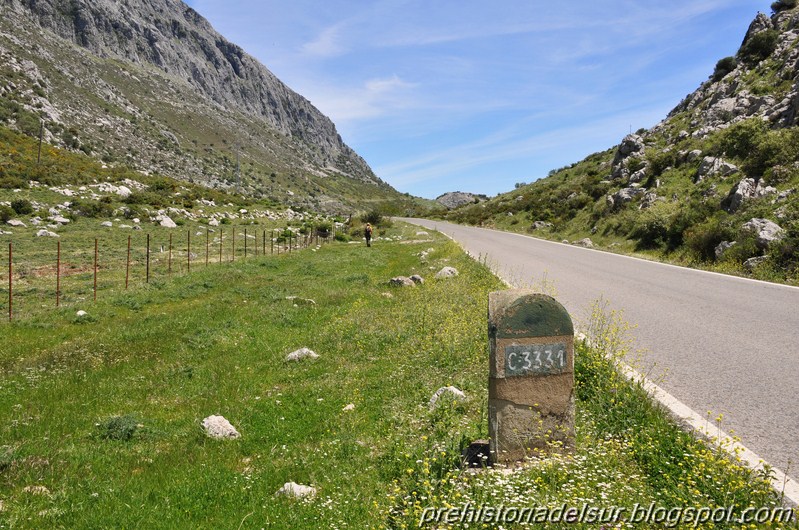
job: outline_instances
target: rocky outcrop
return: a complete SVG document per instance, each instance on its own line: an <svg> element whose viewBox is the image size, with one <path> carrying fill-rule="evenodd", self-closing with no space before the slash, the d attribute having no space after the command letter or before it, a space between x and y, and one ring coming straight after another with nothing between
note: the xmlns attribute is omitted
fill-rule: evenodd
<svg viewBox="0 0 799 530"><path fill-rule="evenodd" d="M699 89L688 96L669 114L669 119L686 111L694 111L690 134L695 137L703 138L711 133L751 117L759 117L778 127L796 126L799 106L799 82L795 82L787 92L771 94L759 94L747 87L746 78L751 69L768 58L779 66L774 74L774 79L795 80L799 49L796 44L799 33L799 24L795 10L777 13L770 18L760 12L750 25L736 59L735 67L719 78L713 77L701 85ZM773 50L766 56L746 56L747 44L760 33L776 30L777 40Z"/></svg>
<svg viewBox="0 0 799 530"><path fill-rule="evenodd" d="M724 176L731 175L739 170L736 166L725 161L723 159L708 156L703 158L697 171L697 181L700 181L707 177L719 175Z"/></svg>
<svg viewBox="0 0 799 530"><path fill-rule="evenodd" d="M761 181L756 181L752 178L744 178L735 185L722 203L722 207L731 213L738 211L745 201L778 193L776 189L772 187L763 185Z"/></svg>
<svg viewBox="0 0 799 530"><path fill-rule="evenodd" d="M613 161L611 177L614 180L621 180L625 182L634 183L642 181L646 177L647 163L644 157L645 147L644 141L642 137L636 134L631 134L624 138L618 148Z"/></svg>
<svg viewBox="0 0 799 530"><path fill-rule="evenodd" d="M436 202L444 206L449 209L454 209L464 205L479 202L486 199L486 197L482 195L477 195L470 193L457 191L455 192L448 192L436 198Z"/></svg>
<svg viewBox="0 0 799 530"><path fill-rule="evenodd" d="M755 237L755 243L759 249L764 250L768 248L773 243L782 239L784 235L784 230L774 222L767 219L757 218L753 218L744 224L742 228L753 233Z"/></svg>

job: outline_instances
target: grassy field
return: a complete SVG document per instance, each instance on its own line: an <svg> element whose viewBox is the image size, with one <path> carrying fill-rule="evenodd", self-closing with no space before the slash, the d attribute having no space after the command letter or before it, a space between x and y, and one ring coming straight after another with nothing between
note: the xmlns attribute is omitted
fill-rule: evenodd
<svg viewBox="0 0 799 530"><path fill-rule="evenodd" d="M678 430L641 390L617 375L606 355L623 355L628 347L618 318L598 310L590 327L595 348L580 347L577 355L578 449L574 457L549 460L510 475L492 470L477 474L459 468L461 447L487 435L486 334L487 293L504 287L489 271L440 235L417 236L414 229L398 227L368 248L360 244L334 244L278 257L260 257L157 279L128 292L115 292L84 308L89 315L77 318L74 307L51 311L0 326L0 528L418 528L425 509L481 502L510 506L593 504L597 506L697 506L770 507L780 503L759 472L749 471ZM212 414L223 414L242 434L238 440L216 441L206 438L199 423ZM428 400L440 386L462 388L468 399L429 409ZM300 501L274 495L289 480L317 488L316 497ZM415 288L393 289L386 284L390 277L420 273L428 282ZM314 361L286 362L286 354L306 345L321 356ZM424 524L425 528L513 528L513 524ZM433 273L448 264L461 272L450 280L433 280ZM562 525L569 528L599 528L598 524ZM429 248L435 249L424 261L417 254ZM622 521L605 528L634 526Z"/></svg>

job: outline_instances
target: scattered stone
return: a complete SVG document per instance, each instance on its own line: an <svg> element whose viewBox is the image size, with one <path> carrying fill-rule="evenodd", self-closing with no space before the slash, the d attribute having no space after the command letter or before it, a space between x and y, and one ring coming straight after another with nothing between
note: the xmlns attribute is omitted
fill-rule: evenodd
<svg viewBox="0 0 799 530"><path fill-rule="evenodd" d="M640 210L646 209L652 207L656 203L660 201L665 201L665 198L659 196L654 192L647 192L644 196L639 207Z"/></svg>
<svg viewBox="0 0 799 530"><path fill-rule="evenodd" d="M86 317L88 314L87 312L83 310L79 310L76 314L77 317L80 318Z"/></svg>
<svg viewBox="0 0 799 530"><path fill-rule="evenodd" d="M395 296L391 293L387 292L383 292L382 294L381 292L381 296L385 298L389 298L390 299L394 297Z"/></svg>
<svg viewBox="0 0 799 530"><path fill-rule="evenodd" d="M316 302L312 299L301 298L296 296L287 296L286 299L287 300L295 302L295 306L298 303L302 303L308 305L316 305Z"/></svg>
<svg viewBox="0 0 799 530"><path fill-rule="evenodd" d="M42 219L39 217L35 217L31 219L30 220L30 224L34 226L38 226L42 223Z"/></svg>
<svg viewBox="0 0 799 530"><path fill-rule="evenodd" d="M540 221L541 220L533 222L530 228L531 231L547 229L551 229L553 226L552 222Z"/></svg>
<svg viewBox="0 0 799 530"><path fill-rule="evenodd" d="M292 482L287 482L281 489L276 492L276 496L285 496L299 499L315 497L317 492L315 488L306 485L302 485Z"/></svg>
<svg viewBox="0 0 799 530"><path fill-rule="evenodd" d="M417 233L416 231L416 236L429 236L429 233L426 231L418 231Z"/></svg>
<svg viewBox="0 0 799 530"><path fill-rule="evenodd" d="M646 192L645 188L629 187L628 188L624 188L611 195L606 196L608 205L611 209L617 209L628 202L632 201L636 197Z"/></svg>
<svg viewBox="0 0 799 530"><path fill-rule="evenodd" d="M159 217L160 226L167 228L176 228L177 224L168 216L164 215Z"/></svg>
<svg viewBox="0 0 799 530"><path fill-rule="evenodd" d="M722 241L719 245L716 246L714 251L716 260L721 260L726 252L728 250L737 244L737 242Z"/></svg>
<svg viewBox="0 0 799 530"><path fill-rule="evenodd" d="M761 256L751 258L745 261L743 265L744 269L748 272L752 272L757 266L767 261L768 257L767 255Z"/></svg>
<svg viewBox="0 0 799 530"><path fill-rule="evenodd" d="M342 411L347 412L352 411L355 409L355 405L351 403L343 407Z"/></svg>
<svg viewBox="0 0 799 530"><path fill-rule="evenodd" d="M11 219L7 221L7 224L13 227L19 227L17 228L27 227L27 226L23 221L15 219Z"/></svg>
<svg viewBox="0 0 799 530"><path fill-rule="evenodd" d="M743 225L743 229L754 232L756 239L755 243L758 248L763 250L769 247L773 242L781 240L784 235L784 230L778 225L770 220L758 218L754 218Z"/></svg>
<svg viewBox="0 0 799 530"><path fill-rule="evenodd" d="M135 218L131 221L135 224L140 224L140 222L141 222L139 218Z"/></svg>
<svg viewBox="0 0 799 530"><path fill-rule="evenodd" d="M584 238L584 239L577 241L576 240L573 244L580 247L587 248L594 248L594 244L590 238Z"/></svg>
<svg viewBox="0 0 799 530"><path fill-rule="evenodd" d="M455 401L462 401L466 399L465 393L456 387L452 386L448 386L446 387L442 387L437 390L430 399L429 404L430 409L437 406L438 402L446 396Z"/></svg>
<svg viewBox="0 0 799 530"><path fill-rule="evenodd" d="M220 223L219 222L216 218L211 218L213 219L209 220L208 225L212 227L218 227Z"/></svg>
<svg viewBox="0 0 799 530"><path fill-rule="evenodd" d="M298 361L306 359L318 359L319 355L305 346L299 349L294 351L287 355L286 361Z"/></svg>
<svg viewBox="0 0 799 530"><path fill-rule="evenodd" d="M697 171L697 183L705 178L720 175L725 177L739 171L738 167L723 160L724 159L708 156L703 158Z"/></svg>
<svg viewBox="0 0 799 530"><path fill-rule="evenodd" d="M409 278L416 284L424 284L424 279L420 275L414 274L416 275L413 275Z"/></svg>
<svg viewBox="0 0 799 530"><path fill-rule="evenodd" d="M105 221L101 223L101 226L106 227L113 227L113 223L110 221Z"/></svg>
<svg viewBox="0 0 799 530"><path fill-rule="evenodd" d="M54 216L50 219L54 222L62 225L71 223L70 222L70 220L62 216Z"/></svg>
<svg viewBox="0 0 799 530"><path fill-rule="evenodd" d="M436 279L445 279L455 277L459 275L459 271L452 267L443 267L435 276Z"/></svg>
<svg viewBox="0 0 799 530"><path fill-rule="evenodd" d="M392 278L389 282L389 285L396 287L412 287L416 285L414 281L410 278L402 276Z"/></svg>
<svg viewBox="0 0 799 530"><path fill-rule="evenodd" d="M214 415L207 417L202 421L202 425L209 437L216 439L235 439L240 437L240 433L233 427L227 419L219 415Z"/></svg>
<svg viewBox="0 0 799 530"><path fill-rule="evenodd" d="M36 237L53 237L57 238L60 237L58 234L45 229L42 229L38 231L37 230Z"/></svg>

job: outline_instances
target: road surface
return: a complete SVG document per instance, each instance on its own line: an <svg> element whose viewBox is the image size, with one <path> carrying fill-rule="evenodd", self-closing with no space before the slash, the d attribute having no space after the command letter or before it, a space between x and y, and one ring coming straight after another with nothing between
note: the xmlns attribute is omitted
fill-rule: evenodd
<svg viewBox="0 0 799 530"><path fill-rule="evenodd" d="M592 302L602 297L615 309L623 310L625 320L638 327L633 331L638 347L644 348L643 365L647 376L700 415L723 416L721 428L741 438L743 444L773 466L793 477L799 476L799 401L796 394L799 377L799 288L790 287L678 267L537 239L523 235L433 221L402 219L449 235L475 257L483 256L497 273L516 287L536 286L544 277L554 285L558 299L579 323Z"/></svg>

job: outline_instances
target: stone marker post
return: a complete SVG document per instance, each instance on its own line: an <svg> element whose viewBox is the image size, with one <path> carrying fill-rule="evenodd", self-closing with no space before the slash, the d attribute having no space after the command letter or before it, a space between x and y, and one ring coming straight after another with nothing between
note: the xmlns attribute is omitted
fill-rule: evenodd
<svg viewBox="0 0 799 530"><path fill-rule="evenodd" d="M529 290L510 290L489 293L489 340L490 344L489 397L489 427L491 462L507 464L552 451L571 451L574 446L574 329L570 316L563 306L552 297Z"/></svg>

